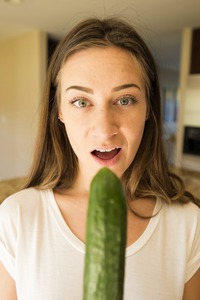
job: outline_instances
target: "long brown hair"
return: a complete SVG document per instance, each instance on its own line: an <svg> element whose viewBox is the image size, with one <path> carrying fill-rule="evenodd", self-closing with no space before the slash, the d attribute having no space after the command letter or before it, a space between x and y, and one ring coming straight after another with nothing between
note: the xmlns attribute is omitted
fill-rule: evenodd
<svg viewBox="0 0 200 300"><path fill-rule="evenodd" d="M72 185L77 174L77 158L70 144L63 124L58 119L58 111L60 98L59 91L59 77L60 71L63 65L69 57L78 51L93 47L101 47L116 46L126 50L136 57L143 70L146 84L146 90L148 101L148 118L145 125L144 134L136 156L131 164L122 177L127 194L129 198L158 197L169 204L172 201L178 201L184 203L191 201L196 202L190 193L186 192L182 180L177 176L169 172L162 141L162 128L160 92L159 83L155 61L149 49L144 41L138 33L130 25L123 21L116 18L99 19L95 18L90 18L80 23L70 31L64 39L59 44L52 58L48 71L45 91L43 99L40 126L34 159L30 175L26 187L53 188L66 189Z"/></svg>

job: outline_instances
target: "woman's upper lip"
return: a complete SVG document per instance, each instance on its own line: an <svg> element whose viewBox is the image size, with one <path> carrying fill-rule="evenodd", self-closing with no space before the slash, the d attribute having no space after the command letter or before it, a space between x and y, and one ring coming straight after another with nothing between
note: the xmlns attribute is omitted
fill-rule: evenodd
<svg viewBox="0 0 200 300"><path fill-rule="evenodd" d="M91 152L91 153L95 151L104 152L108 152L112 151L116 149L121 149L121 147L113 146L109 146L105 147L97 146L99 147L95 147Z"/></svg>
<svg viewBox="0 0 200 300"><path fill-rule="evenodd" d="M116 147L112 147L114 148L102 149L98 148L94 150L101 152L110 152L116 149L120 149Z"/></svg>

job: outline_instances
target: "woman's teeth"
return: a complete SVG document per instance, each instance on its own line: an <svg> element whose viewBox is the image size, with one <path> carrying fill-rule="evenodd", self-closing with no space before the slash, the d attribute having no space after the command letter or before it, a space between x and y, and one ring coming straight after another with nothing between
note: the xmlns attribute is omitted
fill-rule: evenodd
<svg viewBox="0 0 200 300"><path fill-rule="evenodd" d="M120 149L121 148L111 148L109 149L97 149L92 152L92 154L99 158L103 160L109 160L113 158L119 153Z"/></svg>
<svg viewBox="0 0 200 300"><path fill-rule="evenodd" d="M97 149L94 151L105 152L110 152L118 148L112 148L110 149Z"/></svg>

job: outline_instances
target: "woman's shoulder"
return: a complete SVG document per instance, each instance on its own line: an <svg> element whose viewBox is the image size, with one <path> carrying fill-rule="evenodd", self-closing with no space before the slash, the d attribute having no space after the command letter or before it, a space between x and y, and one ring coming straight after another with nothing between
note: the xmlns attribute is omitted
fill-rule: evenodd
<svg viewBox="0 0 200 300"><path fill-rule="evenodd" d="M38 205L41 205L42 201L41 201L46 195L48 190L41 190L34 188L28 188L17 192L5 199L0 206L0 218L3 218L5 215L10 216L15 216L20 212L26 211L26 215L29 211L32 212L35 210Z"/></svg>
<svg viewBox="0 0 200 300"><path fill-rule="evenodd" d="M200 215L200 208L195 204L193 202L183 203L177 202L175 201L170 204L164 204L166 212L168 212L172 214L176 214L184 216L190 216L191 214Z"/></svg>
<svg viewBox="0 0 200 300"><path fill-rule="evenodd" d="M181 229L191 232L192 228L195 230L200 230L200 208L195 204L191 202L185 204L181 203L178 203L166 204L163 213L164 222L167 224L171 224L171 226L173 226L175 231Z"/></svg>
<svg viewBox="0 0 200 300"><path fill-rule="evenodd" d="M30 199L30 200L34 198L39 196L39 192L41 191L36 188L30 187L32 188L29 188L23 189L11 195L2 202L1 207L9 205L15 205L20 203L24 201L26 201L26 199Z"/></svg>

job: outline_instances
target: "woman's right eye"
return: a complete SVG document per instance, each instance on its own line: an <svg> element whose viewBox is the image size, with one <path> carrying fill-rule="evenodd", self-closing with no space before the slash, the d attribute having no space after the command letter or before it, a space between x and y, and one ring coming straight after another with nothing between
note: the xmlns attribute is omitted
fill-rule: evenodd
<svg viewBox="0 0 200 300"><path fill-rule="evenodd" d="M89 106L89 102L87 100L80 98L76 98L78 99L73 99L71 102L72 104L79 108L83 108Z"/></svg>

